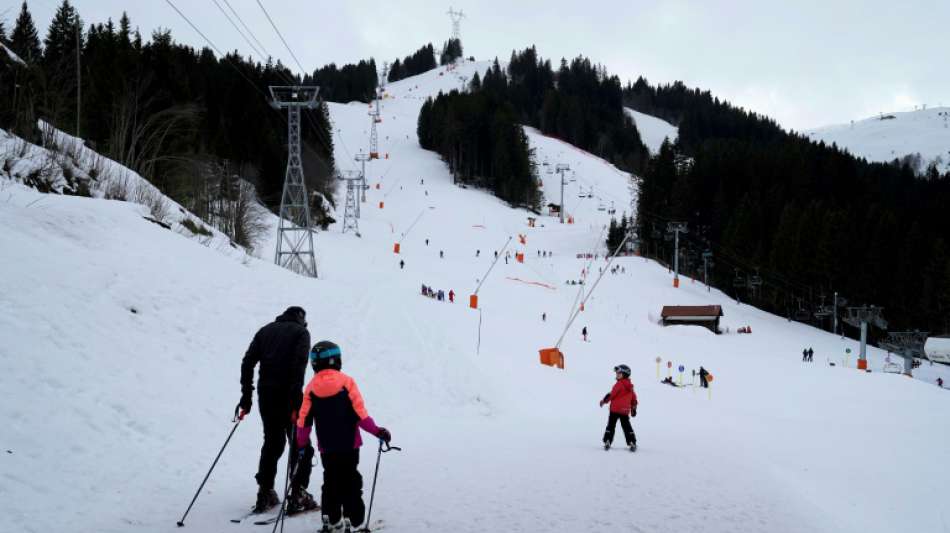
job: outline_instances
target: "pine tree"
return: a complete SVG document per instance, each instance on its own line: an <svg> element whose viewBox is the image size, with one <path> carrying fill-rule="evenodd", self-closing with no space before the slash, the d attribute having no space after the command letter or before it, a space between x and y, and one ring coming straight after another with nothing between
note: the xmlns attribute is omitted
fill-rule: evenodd
<svg viewBox="0 0 950 533"><path fill-rule="evenodd" d="M22 59L28 63L34 63L42 57L42 51L37 31L25 1L24 1L14 27L14 29L10 36L10 48Z"/></svg>
<svg viewBox="0 0 950 533"><path fill-rule="evenodd" d="M82 48L84 39L82 33L83 24L75 8L67 0L63 0L56 12L45 37L44 42L45 53L44 60L47 65L56 68L66 61L74 61L77 43L77 33L79 47Z"/></svg>

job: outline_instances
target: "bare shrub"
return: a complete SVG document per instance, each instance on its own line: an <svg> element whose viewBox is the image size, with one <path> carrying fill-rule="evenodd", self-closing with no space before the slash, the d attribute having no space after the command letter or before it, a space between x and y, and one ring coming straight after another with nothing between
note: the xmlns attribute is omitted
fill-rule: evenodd
<svg viewBox="0 0 950 533"><path fill-rule="evenodd" d="M134 188L131 200L135 203L148 207L151 214L154 219L163 223L166 223L170 213L169 205L165 197L157 188L146 182L143 181L138 183Z"/></svg>
<svg viewBox="0 0 950 533"><path fill-rule="evenodd" d="M123 173L107 176L104 180L103 194L105 199L113 200L128 201L130 196L130 189L128 177Z"/></svg>
<svg viewBox="0 0 950 533"><path fill-rule="evenodd" d="M258 245L268 230L266 220L267 210L258 202L255 189L250 183L242 180L238 188L237 195L234 201L233 218L234 235L230 236L236 243L253 251Z"/></svg>

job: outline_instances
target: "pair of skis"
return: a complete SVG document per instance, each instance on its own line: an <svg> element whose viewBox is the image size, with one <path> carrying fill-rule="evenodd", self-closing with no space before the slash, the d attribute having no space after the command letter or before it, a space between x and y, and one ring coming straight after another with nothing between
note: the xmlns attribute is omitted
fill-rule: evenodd
<svg viewBox="0 0 950 533"><path fill-rule="evenodd" d="M383 520L376 520L370 525L365 525L353 530L353 533L367 533L379 530L383 528L384 524ZM280 513L254 521L253 525L273 525L280 517ZM252 510L239 517L229 520L233 523L239 524L257 513ZM314 510L295 513L292 515L285 515L285 519L296 516L310 513L314 511L319 511L319 508Z"/></svg>

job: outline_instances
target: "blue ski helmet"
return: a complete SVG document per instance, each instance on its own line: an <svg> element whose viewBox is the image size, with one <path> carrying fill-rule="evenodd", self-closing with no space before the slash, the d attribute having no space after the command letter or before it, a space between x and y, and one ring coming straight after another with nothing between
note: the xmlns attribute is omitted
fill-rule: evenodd
<svg viewBox="0 0 950 533"><path fill-rule="evenodd" d="M342 352L338 345L330 341L324 340L315 344L312 348L309 355L310 363L315 373L325 369L331 369L340 370L342 365Z"/></svg>

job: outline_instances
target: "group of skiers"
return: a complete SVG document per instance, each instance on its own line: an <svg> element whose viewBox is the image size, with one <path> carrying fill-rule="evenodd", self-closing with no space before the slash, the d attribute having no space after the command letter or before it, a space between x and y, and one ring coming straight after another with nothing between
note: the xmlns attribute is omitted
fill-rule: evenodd
<svg viewBox="0 0 950 533"><path fill-rule="evenodd" d="M803 350L803 356L802 361L805 362L813 362L814 350L810 347L808 348Z"/></svg>
<svg viewBox="0 0 950 533"><path fill-rule="evenodd" d="M421 294L425 296L436 299L438 301L445 301L447 296L450 303L454 303L455 294L453 290L449 290L447 294L442 290L434 290L430 287L424 284L422 285Z"/></svg>
<svg viewBox="0 0 950 533"><path fill-rule="evenodd" d="M388 444L391 439L390 431L376 425L366 408L363 398L353 378L341 372L342 352L338 345L325 340L311 346L305 310L297 305L288 308L271 323L261 328L254 336L241 364L241 396L238 406L241 420L251 411L254 386L254 368L259 365L257 395L264 436L256 478L259 490L253 512L264 513L279 504L280 500L274 486L278 462L286 445L290 447L289 466L290 487L286 503L286 514L322 509L322 533L341 533L354 531L363 524L365 511L362 496L362 479L357 469L361 444L360 428ZM308 489L315 451L309 436L315 431L324 473L319 506ZM303 387L308 359L314 372L311 381Z"/></svg>

